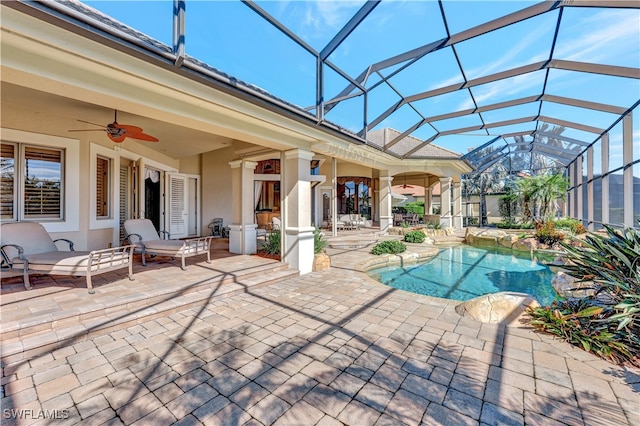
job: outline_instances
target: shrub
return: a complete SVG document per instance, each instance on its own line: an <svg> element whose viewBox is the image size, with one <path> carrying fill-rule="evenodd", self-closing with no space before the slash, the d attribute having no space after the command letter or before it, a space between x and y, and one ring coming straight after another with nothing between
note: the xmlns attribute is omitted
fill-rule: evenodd
<svg viewBox="0 0 640 426"><path fill-rule="evenodd" d="M632 228L619 232L606 225L607 236L588 235L580 248L567 243L560 243L567 252L566 258L572 262L564 267L568 274L581 280L594 282L595 296L578 300L570 299L556 303L550 307L531 309L530 313L533 318L532 324L544 330L562 337L568 341L611 361L618 363L629 362L640 367L640 232Z"/></svg>
<svg viewBox="0 0 640 426"><path fill-rule="evenodd" d="M423 243L426 237L425 234L421 231L415 231L411 231L407 232L404 236L404 240L405 242L414 243Z"/></svg>
<svg viewBox="0 0 640 426"><path fill-rule="evenodd" d="M534 235L539 242L551 246L562 241L565 237L563 233L556 230L555 227L554 222L550 221L545 222L536 224L536 231Z"/></svg>
<svg viewBox="0 0 640 426"><path fill-rule="evenodd" d="M260 243L260 251L265 253L269 255L280 255L281 235L279 230L274 230L267 235L265 241Z"/></svg>
<svg viewBox="0 0 640 426"><path fill-rule="evenodd" d="M404 221L401 223L401 227L404 228L409 228L410 226L409 222Z"/></svg>
<svg viewBox="0 0 640 426"><path fill-rule="evenodd" d="M371 254L377 255L386 254L395 254L403 252L406 250L406 245L400 241L394 240L388 240L379 243L371 249Z"/></svg>
<svg viewBox="0 0 640 426"><path fill-rule="evenodd" d="M556 228L565 230L577 235L578 234L583 234L587 232L587 230L582 224L580 220L569 218L562 218L564 219L559 219L554 222Z"/></svg>
<svg viewBox="0 0 640 426"><path fill-rule="evenodd" d="M326 247L328 243L324 238L324 234L316 227L314 231L314 254L318 254L322 252Z"/></svg>
<svg viewBox="0 0 640 426"><path fill-rule="evenodd" d="M496 227L500 228L501 229L533 229L534 225L530 223L519 223L511 221L503 221L496 223Z"/></svg>

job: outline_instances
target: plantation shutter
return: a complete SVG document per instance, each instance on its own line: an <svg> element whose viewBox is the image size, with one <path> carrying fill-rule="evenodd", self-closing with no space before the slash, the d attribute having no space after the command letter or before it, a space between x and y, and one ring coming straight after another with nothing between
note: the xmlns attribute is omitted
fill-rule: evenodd
<svg viewBox="0 0 640 426"><path fill-rule="evenodd" d="M96 217L107 217L110 215L109 208L109 160L101 157L97 157L96 168Z"/></svg>
<svg viewBox="0 0 640 426"><path fill-rule="evenodd" d="M25 157L24 210L25 218L62 218L62 151L37 147L25 147Z"/></svg>
<svg viewBox="0 0 640 426"><path fill-rule="evenodd" d="M168 203L169 216L168 227L168 231L171 235L171 239L178 238L182 238L187 236L187 207L188 203L187 196L187 180L186 175L167 173Z"/></svg>
<svg viewBox="0 0 640 426"><path fill-rule="evenodd" d="M130 188L130 168L127 166L120 166L119 193L119 219L120 221L119 240L123 242L124 236L124 230L122 225L125 220L132 218L130 204L131 197Z"/></svg>
<svg viewBox="0 0 640 426"><path fill-rule="evenodd" d="M2 143L0 151L1 170L0 183L0 214L3 219L15 219L15 202L16 198L15 185L15 156L16 146L12 144L6 144Z"/></svg>

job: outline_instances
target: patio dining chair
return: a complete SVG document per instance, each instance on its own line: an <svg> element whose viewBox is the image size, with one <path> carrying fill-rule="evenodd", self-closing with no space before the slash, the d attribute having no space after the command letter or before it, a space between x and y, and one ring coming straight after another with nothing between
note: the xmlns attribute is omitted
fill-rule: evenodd
<svg viewBox="0 0 640 426"><path fill-rule="evenodd" d="M147 266L145 258L146 254L155 255L168 256L172 258L181 257L181 269L186 270L185 258L203 254L207 254L207 263L211 263L210 247L213 236L198 237L182 240L172 240L169 233L165 231L157 232L151 220L147 219L130 219L125 221L123 225L126 235L124 241L134 245L136 251L141 253L142 262L143 266ZM167 239L161 239L160 233L167 236Z"/></svg>
<svg viewBox="0 0 640 426"><path fill-rule="evenodd" d="M32 222L13 222L3 224L0 228L0 250L3 261L9 268L22 271L24 287L28 290L32 288L29 278L30 274L85 276L89 293L93 294L92 276L123 268L129 267L128 278L133 281L132 259L133 255L133 245L90 251L75 251L73 242L66 239L59 239L53 240L45 229L40 223ZM68 251L59 250L56 244L59 240L68 243Z"/></svg>

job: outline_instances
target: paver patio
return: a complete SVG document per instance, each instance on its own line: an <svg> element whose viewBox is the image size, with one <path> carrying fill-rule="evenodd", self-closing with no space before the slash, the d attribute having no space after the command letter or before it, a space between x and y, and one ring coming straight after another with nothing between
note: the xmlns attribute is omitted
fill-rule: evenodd
<svg viewBox="0 0 640 426"><path fill-rule="evenodd" d="M330 250L333 268L221 297L213 297L186 309L72 343L34 357L2 365L2 424L114 424L309 425L530 424L609 425L640 424L640 371L613 365L531 328L524 323L485 324L461 317L453 310L457 302L417 295L383 286L360 272L358 267L369 256L366 249ZM173 265L151 272L162 275ZM235 257L223 259L228 265Z"/></svg>

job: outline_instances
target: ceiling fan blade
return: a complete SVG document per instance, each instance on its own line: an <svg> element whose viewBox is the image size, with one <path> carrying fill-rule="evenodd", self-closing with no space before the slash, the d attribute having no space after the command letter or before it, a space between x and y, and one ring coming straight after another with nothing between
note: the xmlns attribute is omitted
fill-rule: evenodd
<svg viewBox="0 0 640 426"><path fill-rule="evenodd" d="M68 130L68 132L82 132L99 131L103 132L106 130L104 129L71 129L73 130Z"/></svg>
<svg viewBox="0 0 640 426"><path fill-rule="evenodd" d="M83 120L77 119L77 121L84 123L90 124L103 128L103 129L107 127L106 126L99 124Z"/></svg>
<svg viewBox="0 0 640 426"><path fill-rule="evenodd" d="M142 132L131 133L130 135L127 131L126 137L129 137L135 139L151 142L157 142L160 141L156 138L150 135L149 135Z"/></svg>

